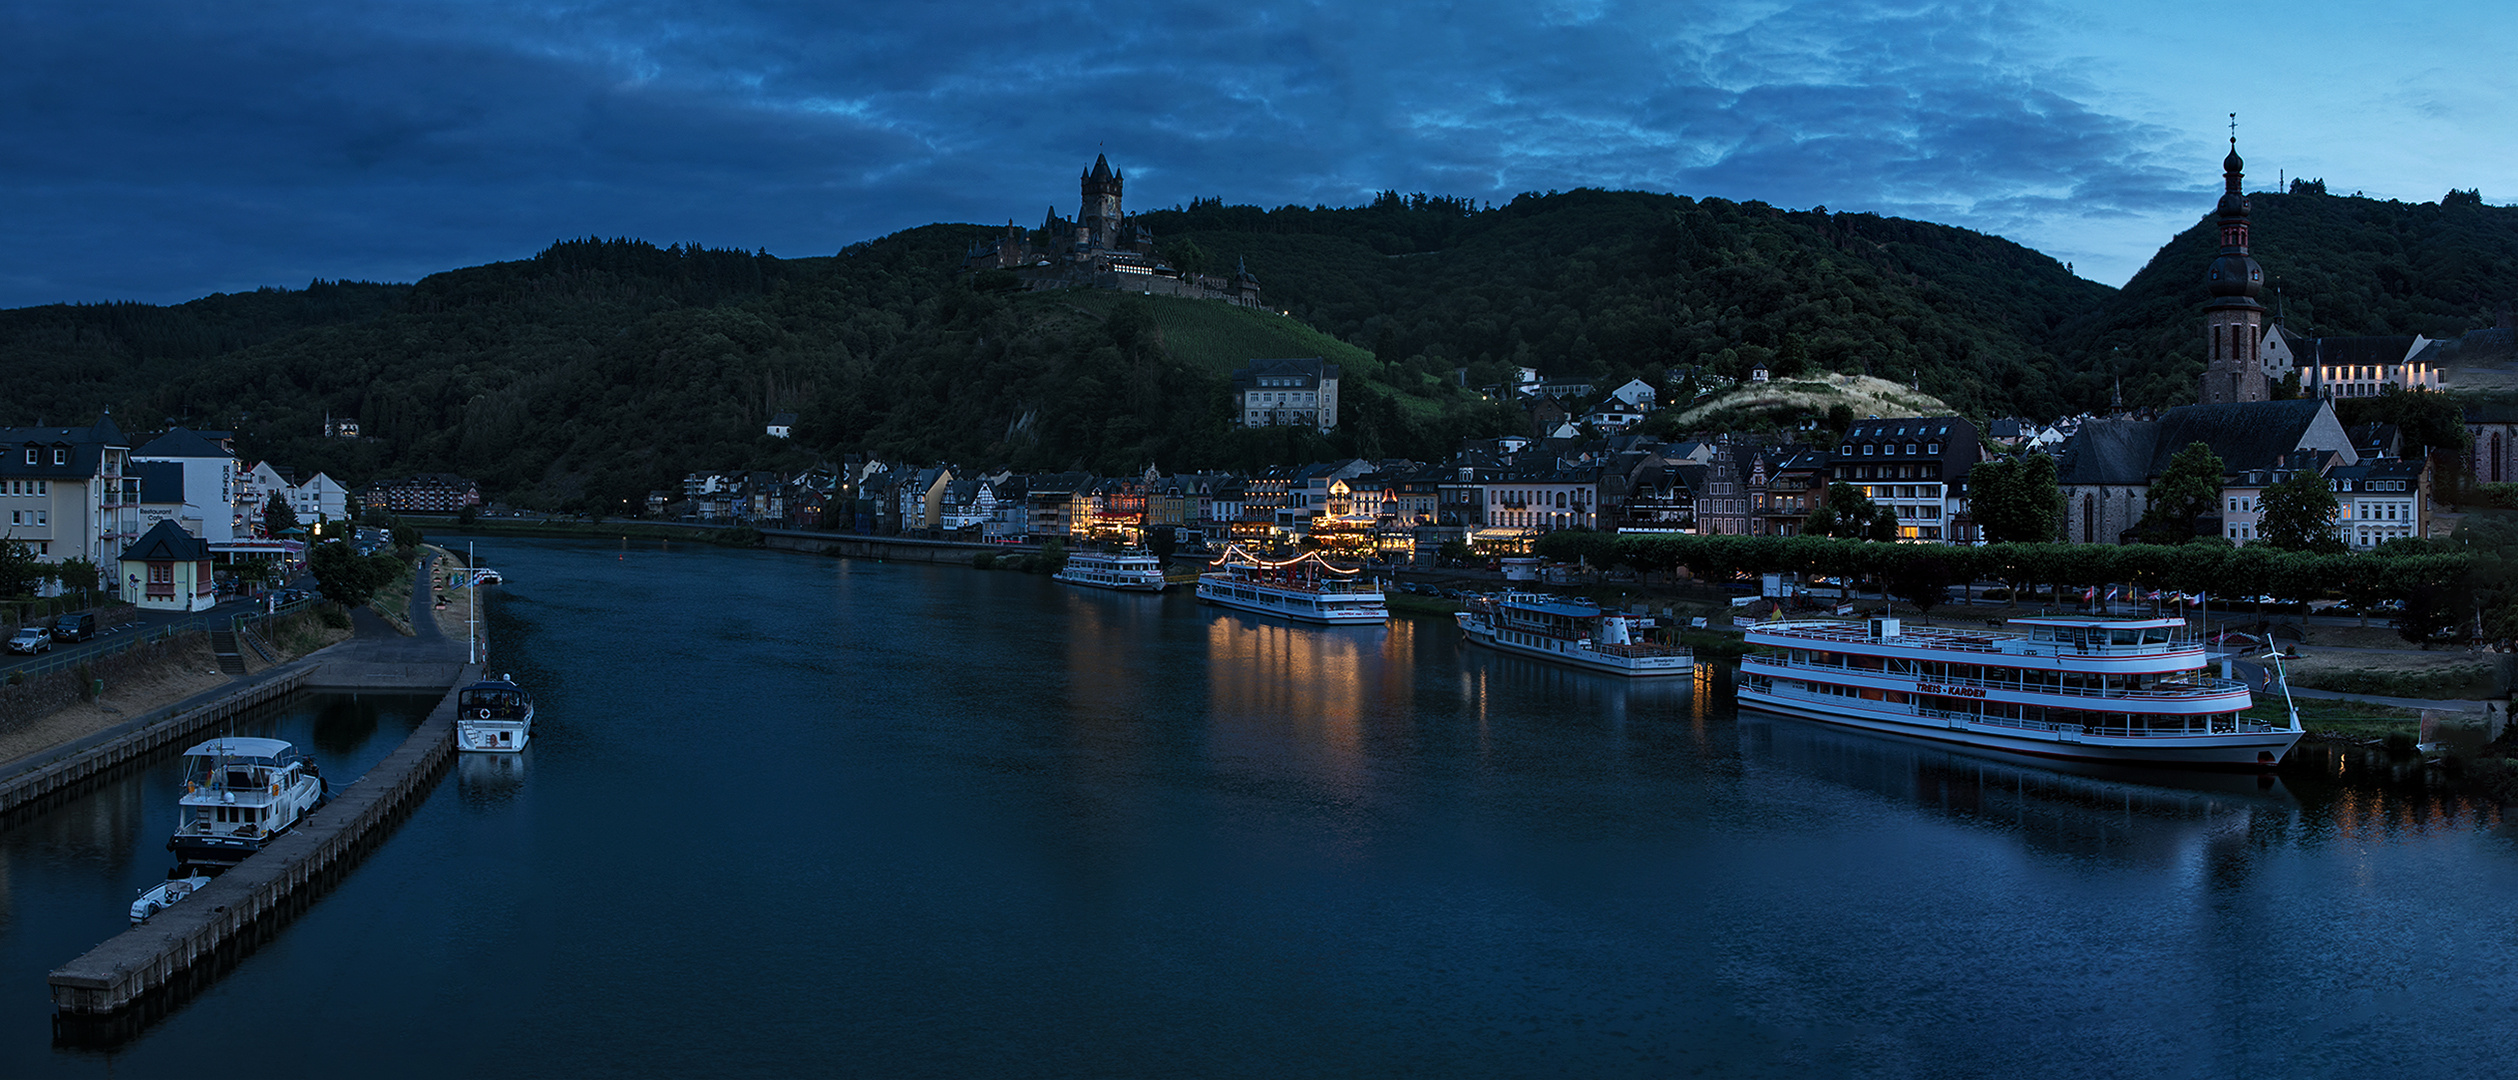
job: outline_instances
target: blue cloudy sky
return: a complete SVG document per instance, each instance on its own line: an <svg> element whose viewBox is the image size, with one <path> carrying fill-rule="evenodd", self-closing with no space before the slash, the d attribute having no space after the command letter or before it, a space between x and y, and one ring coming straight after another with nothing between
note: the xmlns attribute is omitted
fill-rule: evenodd
<svg viewBox="0 0 2518 1080"><path fill-rule="evenodd" d="M2119 285L2166 239L2207 211L2232 110L2254 187L2273 187L2278 171L2377 196L2429 202L2453 186L2506 204L2518 188L2518 78L2505 53L2512 15L2484 0L2214 4L2183 0L1972 2L1520 0L1512 3L937 2L286 0L240 5L113 0L23 0L0 9L0 306L126 298L162 302L317 277L407 281L439 269L525 256L564 236L626 236L808 256L927 221L1036 221L1051 204L1073 213L1076 172L1101 150L1128 174L1132 208L1218 195L1229 202L1354 204L1383 188L1488 198L1580 186L1635 188L1918 217L2005 235Z"/></svg>

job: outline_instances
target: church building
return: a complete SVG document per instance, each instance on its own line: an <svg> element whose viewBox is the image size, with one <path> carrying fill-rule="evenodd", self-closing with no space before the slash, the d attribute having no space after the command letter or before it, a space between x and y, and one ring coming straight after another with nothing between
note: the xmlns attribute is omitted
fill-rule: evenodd
<svg viewBox="0 0 2518 1080"><path fill-rule="evenodd" d="M2249 254L2249 203L2242 193L2243 165L2232 135L2230 151L2224 160L2225 191L2218 204L2220 247L2208 270L2211 300L2205 305L2206 367L2201 386L2200 403L2206 405L2269 401L2270 393L2262 356L2265 310L2259 299L2263 291L2263 270Z"/></svg>

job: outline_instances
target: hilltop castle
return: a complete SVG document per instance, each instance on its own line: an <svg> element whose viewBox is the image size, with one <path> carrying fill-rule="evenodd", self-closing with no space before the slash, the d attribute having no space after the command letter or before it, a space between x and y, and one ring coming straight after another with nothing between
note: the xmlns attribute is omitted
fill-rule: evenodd
<svg viewBox="0 0 2518 1080"><path fill-rule="evenodd" d="M973 245L964 262L965 271L999 270L1010 272L1029 290L1089 287L1201 299L1218 299L1250 307L1262 307L1258 282L1239 263L1231 275L1212 275L1170 267L1157 252L1152 231L1125 213L1123 205L1124 175L1112 169L1104 155L1098 155L1092 167L1080 177L1081 203L1075 220L1061 218L1052 206L1039 230L1025 230L1009 221L1000 234Z"/></svg>

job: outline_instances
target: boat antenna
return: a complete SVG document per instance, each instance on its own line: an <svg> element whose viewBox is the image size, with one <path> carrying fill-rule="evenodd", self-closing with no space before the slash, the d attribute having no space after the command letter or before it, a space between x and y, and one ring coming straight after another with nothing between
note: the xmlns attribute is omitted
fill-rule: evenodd
<svg viewBox="0 0 2518 1080"><path fill-rule="evenodd" d="M2280 682L2293 731L2304 731L2291 694L2282 662L2283 658L2279 648L2274 648L2265 655L2273 661L2277 679Z"/></svg>

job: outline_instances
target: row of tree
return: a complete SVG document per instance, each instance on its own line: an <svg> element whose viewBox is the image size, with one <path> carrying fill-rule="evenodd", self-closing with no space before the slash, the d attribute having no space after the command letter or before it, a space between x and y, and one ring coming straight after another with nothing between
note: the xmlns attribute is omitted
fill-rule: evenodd
<svg viewBox="0 0 2518 1080"><path fill-rule="evenodd" d="M2235 547L2215 541L2175 545L2127 544L1998 543L1979 546L1910 545L1816 536L1627 535L1571 530L1547 534L1535 546L1541 557L1604 568L1624 566L1643 572L1686 571L1698 580L1725 581L1743 575L1785 573L1873 584L1926 610L1944 600L1950 589L1977 582L2001 582L2021 595L2047 588L2066 596L2118 588L2200 595L2217 604L2341 600L2365 612L2390 601L2405 605L2399 624L2411 641L2446 640L2460 636L2473 613L2475 560L2465 553L2422 551L2406 554L2288 552L2261 545Z"/></svg>

